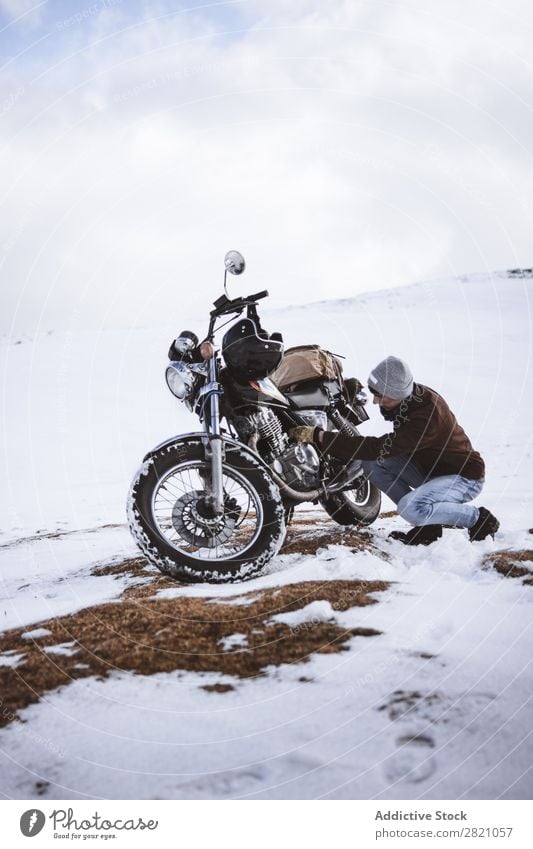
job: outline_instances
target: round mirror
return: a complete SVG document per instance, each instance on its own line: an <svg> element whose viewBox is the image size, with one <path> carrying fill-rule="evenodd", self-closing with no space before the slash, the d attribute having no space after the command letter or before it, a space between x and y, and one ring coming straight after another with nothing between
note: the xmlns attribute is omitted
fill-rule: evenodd
<svg viewBox="0 0 533 849"><path fill-rule="evenodd" d="M227 271L234 275L240 275L245 269L245 262L244 258L240 252L233 250L229 250L225 256L224 261L225 267Z"/></svg>

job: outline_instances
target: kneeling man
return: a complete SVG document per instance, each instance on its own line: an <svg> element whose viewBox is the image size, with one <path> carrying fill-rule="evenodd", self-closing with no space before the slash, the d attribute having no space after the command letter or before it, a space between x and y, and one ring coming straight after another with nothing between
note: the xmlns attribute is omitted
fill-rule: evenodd
<svg viewBox="0 0 533 849"><path fill-rule="evenodd" d="M481 492L484 482L485 466L480 454L474 450L469 439L442 396L429 387L414 382L410 367L399 358L390 355L374 368L368 379L368 386L385 419L393 422L394 432L378 437L348 436L343 434L305 426L293 428L289 434L298 441L309 442L340 460L361 459L368 478L397 505L398 513L414 527L408 532L393 532L390 536L408 545L429 544L442 536L442 525L467 528L471 542L495 535L500 523L485 507L476 507L468 503Z"/></svg>

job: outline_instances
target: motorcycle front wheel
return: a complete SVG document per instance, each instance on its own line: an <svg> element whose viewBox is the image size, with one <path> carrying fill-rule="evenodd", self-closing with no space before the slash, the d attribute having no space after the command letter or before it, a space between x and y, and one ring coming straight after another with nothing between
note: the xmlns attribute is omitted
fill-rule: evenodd
<svg viewBox="0 0 533 849"><path fill-rule="evenodd" d="M381 492L366 477L361 476L359 484L352 489L335 494L320 502L328 514L339 524L343 525L370 524L378 517L381 506Z"/></svg>
<svg viewBox="0 0 533 849"><path fill-rule="evenodd" d="M133 480L128 500L128 519L130 529L138 545L150 562L163 572L180 581L222 583L248 579L257 575L280 548L285 537L284 509L277 487L262 464L248 452L236 445L227 446L223 469L224 513L216 518L206 503L210 476L210 465L205 458L203 444L198 440L167 444L149 456Z"/></svg>

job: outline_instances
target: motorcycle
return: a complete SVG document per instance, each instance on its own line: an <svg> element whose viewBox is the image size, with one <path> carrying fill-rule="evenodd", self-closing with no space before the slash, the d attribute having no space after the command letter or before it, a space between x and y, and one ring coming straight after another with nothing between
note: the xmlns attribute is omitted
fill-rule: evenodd
<svg viewBox="0 0 533 849"><path fill-rule="evenodd" d="M213 303L207 335L201 343L193 331L183 331L171 345L165 379L172 394L200 418L204 430L171 437L148 452L132 482L127 505L129 527L142 553L161 571L180 581L221 583L248 579L257 575L281 548L296 505L307 502L318 503L341 525L371 524L380 512L381 492L365 477L360 460L345 464L319 452L313 445L294 442L287 433L297 425L314 425L352 435L358 434L357 425L369 418L364 408L366 397L362 391L350 396L335 356L325 357L327 368L315 379L278 388L272 377L295 349L284 350L282 334L264 331L256 305L269 294L266 290L243 297L229 298L226 274L240 275L246 267L241 253L232 250L225 256L224 293ZM222 327L234 322L224 335L220 351L214 345L217 323L226 317Z"/></svg>

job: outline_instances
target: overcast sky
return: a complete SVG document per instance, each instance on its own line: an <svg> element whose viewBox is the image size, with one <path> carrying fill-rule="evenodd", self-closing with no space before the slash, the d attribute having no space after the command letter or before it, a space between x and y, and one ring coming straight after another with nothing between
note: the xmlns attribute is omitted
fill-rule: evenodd
<svg viewBox="0 0 533 849"><path fill-rule="evenodd" d="M220 292L224 252L235 247L245 254L249 268L233 291L269 288L274 306L347 296L424 279L533 264L533 106L532 75L533 9L529 0L249 0L216 3L122 0L70 1L0 0L0 143L1 147L0 254L2 282L1 333L30 333L51 329L166 324L183 314L202 312Z"/></svg>

